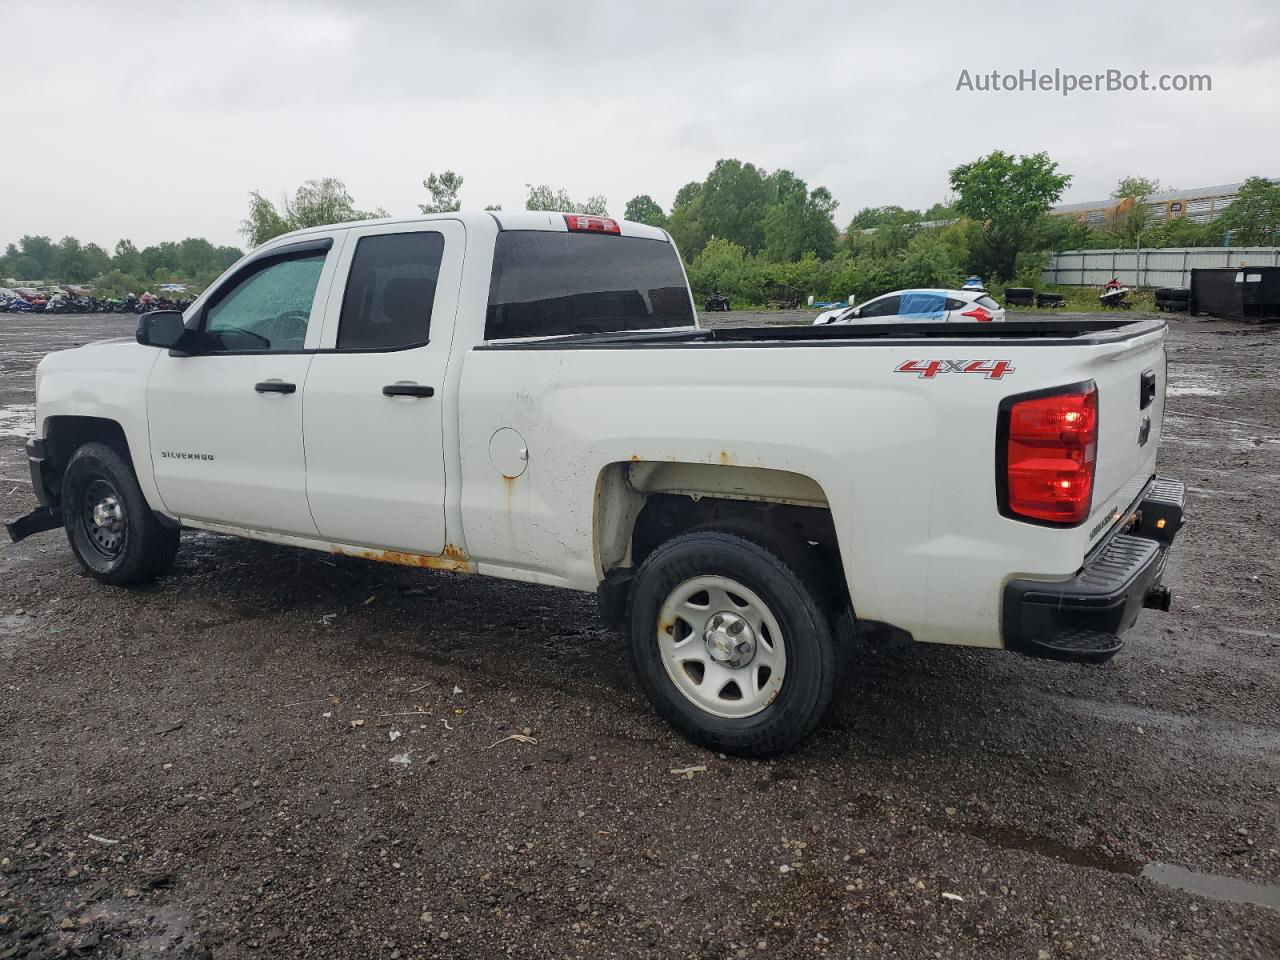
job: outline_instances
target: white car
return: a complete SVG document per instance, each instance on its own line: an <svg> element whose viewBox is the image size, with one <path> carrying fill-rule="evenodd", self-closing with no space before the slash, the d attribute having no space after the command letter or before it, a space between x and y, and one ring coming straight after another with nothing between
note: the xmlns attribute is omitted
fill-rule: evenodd
<svg viewBox="0 0 1280 960"><path fill-rule="evenodd" d="M814 325L899 322L1004 322L1005 310L983 290L967 289L914 289L891 292L853 307L843 307L823 312L815 321Z"/></svg>
<svg viewBox="0 0 1280 960"><path fill-rule="evenodd" d="M1166 322L1125 316L982 327L956 323L942 339L921 328L699 327L679 254L666 231L642 224L577 214L500 210L338 224L275 237L230 269L183 313L159 310L141 317L136 336L48 354L36 370L36 434L27 449L38 509L5 525L13 540L63 525L78 564L104 584L139 583L170 568L184 527L389 563L597 592L606 622L627 628L639 683L660 712L691 738L717 751L763 756L795 745L813 729L834 697L855 638L883 635L1097 662L1114 654L1144 605L1167 609L1169 593L1161 584L1167 550L1182 520L1183 484L1154 476L1164 410ZM188 592L216 600L222 588L214 576ZM430 607L412 626L433 642ZM596 643L592 656L613 658L616 646Z"/></svg>

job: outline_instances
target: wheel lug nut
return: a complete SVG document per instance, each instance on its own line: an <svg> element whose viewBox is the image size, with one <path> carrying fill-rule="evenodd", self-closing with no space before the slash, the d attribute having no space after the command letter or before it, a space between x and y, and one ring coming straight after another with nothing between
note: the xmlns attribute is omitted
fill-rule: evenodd
<svg viewBox="0 0 1280 960"><path fill-rule="evenodd" d="M735 636L742 631L743 625L741 621L734 621L727 628L728 633Z"/></svg>

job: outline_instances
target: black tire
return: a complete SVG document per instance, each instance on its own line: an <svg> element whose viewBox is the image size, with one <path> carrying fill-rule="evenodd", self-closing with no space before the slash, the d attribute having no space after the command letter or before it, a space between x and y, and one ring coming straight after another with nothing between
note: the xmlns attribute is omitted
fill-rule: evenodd
<svg viewBox="0 0 1280 960"><path fill-rule="evenodd" d="M1154 290L1154 295L1157 300L1180 301L1188 301L1190 298L1190 289L1185 287L1161 287Z"/></svg>
<svg viewBox="0 0 1280 960"><path fill-rule="evenodd" d="M180 531L159 521L145 500L130 463L116 448L105 443L93 442L79 447L71 457L62 479L62 506L65 530L74 555L83 569L100 582L115 585L127 585L145 582L164 572L171 566L179 545ZM95 514L95 507L103 507L101 514Z"/></svg>
<svg viewBox="0 0 1280 960"><path fill-rule="evenodd" d="M766 532L749 539L737 525L732 529L715 528L695 529L658 546L640 566L630 590L627 615L630 648L638 682L658 712L689 739L712 750L744 756L764 757L792 749L810 734L829 708L840 669L829 592L809 550L768 541ZM659 614L669 595L688 580L704 576L728 577L759 596L781 629L787 663L781 687L762 709L748 717L724 717L704 709L682 692L668 673L659 648Z"/></svg>

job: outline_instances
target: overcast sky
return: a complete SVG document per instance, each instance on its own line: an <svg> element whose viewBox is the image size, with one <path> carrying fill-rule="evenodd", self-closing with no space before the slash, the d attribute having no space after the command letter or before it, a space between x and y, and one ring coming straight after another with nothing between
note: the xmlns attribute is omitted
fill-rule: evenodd
<svg viewBox="0 0 1280 960"><path fill-rule="evenodd" d="M999 147L1019 154L1045 150L1075 177L1064 202L1107 196L1120 176L1136 172L1179 188L1280 175L1280 3L1251 2L856 3L557 0L553 2L345 2L161 3L44 1L0 4L6 40L1 86L6 135L0 156L0 244L31 233L112 244L122 236L141 244L193 236L242 245L238 230L252 188L275 198L307 179L331 176L344 180L359 207L415 213L427 172L454 169L465 177L463 208L522 207L526 182L566 188L576 199L603 193L618 216L631 196L647 192L666 208L683 182L703 178L718 158L734 157L770 168L783 167L835 193L841 227L861 206L891 204L920 208L947 196L947 170ZM955 90L961 71L1056 69L1075 72L1210 73L1210 93L980 93Z"/></svg>

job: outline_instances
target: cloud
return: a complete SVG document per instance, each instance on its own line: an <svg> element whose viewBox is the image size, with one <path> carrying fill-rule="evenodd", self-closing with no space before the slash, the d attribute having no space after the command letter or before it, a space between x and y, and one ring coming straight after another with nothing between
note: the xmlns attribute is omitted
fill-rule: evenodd
<svg viewBox="0 0 1280 960"><path fill-rule="evenodd" d="M789 170L833 190L842 222L864 205L925 206L946 196L948 169L998 147L1019 152L1046 151L1075 177L1069 200L1104 196L1122 174L1139 173L1186 188L1276 173L1277 58L1273 50L1280 16L1268 1L1219 4L1213 30L1203 30L1204 5L1184 1L1127 8L1090 0L1067 8L1007 2L971 6L907 0L870 9L849 3L651 2L293 2L184 4L123 2L30 4L8 14L7 77L6 118L22 137L0 154L6 194L0 209L0 243L31 232L110 243L125 235L140 243L196 235L233 243L252 188L274 197L313 176L343 178L359 205L411 213L425 196L420 183L430 170L454 169L464 175L463 204L521 206L526 182L547 182L576 196L604 193L616 212L636 193L649 193L666 206L682 183L702 177L721 156ZM1056 68L1081 73L1107 70L1212 74L1211 94L957 93L959 72Z"/></svg>

